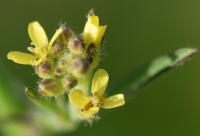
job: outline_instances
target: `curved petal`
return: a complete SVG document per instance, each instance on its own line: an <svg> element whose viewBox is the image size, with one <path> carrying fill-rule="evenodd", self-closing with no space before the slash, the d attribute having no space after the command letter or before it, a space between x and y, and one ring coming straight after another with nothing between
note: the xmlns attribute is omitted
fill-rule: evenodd
<svg viewBox="0 0 200 136"><path fill-rule="evenodd" d="M92 89L91 87L92 91L92 94L102 97L107 87L108 82L109 78L109 76L107 72L103 69L99 69L94 75L92 83Z"/></svg>
<svg viewBox="0 0 200 136"><path fill-rule="evenodd" d="M49 43L49 48L50 48L59 36L62 32L62 28L60 28L62 27L58 28L51 39Z"/></svg>
<svg viewBox="0 0 200 136"><path fill-rule="evenodd" d="M38 23L40 22L35 21L33 22L28 25L28 32L29 36L33 43L36 47L41 47L48 46L48 39L46 34L44 30L40 24Z"/></svg>
<svg viewBox="0 0 200 136"><path fill-rule="evenodd" d="M98 113L100 109L98 108L100 107L92 107L87 110L85 111L80 111L79 114L80 114L82 118L87 119L92 117L97 113Z"/></svg>
<svg viewBox="0 0 200 136"><path fill-rule="evenodd" d="M94 15L90 15L89 17L88 15L88 23L90 23L94 25L99 26L99 17Z"/></svg>
<svg viewBox="0 0 200 136"><path fill-rule="evenodd" d="M69 93L69 100L71 104L77 108L82 109L86 106L84 105L86 105L90 102L90 98L86 96L83 92L84 91L78 90L77 89L72 91Z"/></svg>
<svg viewBox="0 0 200 136"><path fill-rule="evenodd" d="M101 107L106 109L118 107L124 105L125 103L124 95L122 94L116 94L118 95L114 95L107 98L103 98Z"/></svg>
<svg viewBox="0 0 200 136"><path fill-rule="evenodd" d="M7 58L15 62L15 63L27 65L31 65L36 61L36 57L34 55L27 53L20 52L18 51L12 51L7 54Z"/></svg>
<svg viewBox="0 0 200 136"><path fill-rule="evenodd" d="M85 26L84 29L83 38L86 44L87 45L88 45L95 42L97 34L98 34L99 26L99 20L98 16L88 16L88 21L87 21Z"/></svg>
<svg viewBox="0 0 200 136"><path fill-rule="evenodd" d="M98 32L96 39L96 43L95 44L98 49L100 45L103 37L106 30L107 26L100 26Z"/></svg>
<svg viewBox="0 0 200 136"><path fill-rule="evenodd" d="M99 24L99 17L94 15L90 15L89 14L88 19L85 26L84 31L90 30L90 27L93 26L97 26L98 28Z"/></svg>

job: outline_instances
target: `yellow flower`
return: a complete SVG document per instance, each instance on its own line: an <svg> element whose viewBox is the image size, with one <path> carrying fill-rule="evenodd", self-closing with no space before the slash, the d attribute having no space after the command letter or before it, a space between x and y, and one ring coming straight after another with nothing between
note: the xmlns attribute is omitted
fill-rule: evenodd
<svg viewBox="0 0 200 136"><path fill-rule="evenodd" d="M100 26L99 23L99 17L94 15L88 15L88 19L85 26L83 34L83 38L85 42L86 46L87 46L93 43L98 49L101 43L101 41L103 37L107 26Z"/></svg>
<svg viewBox="0 0 200 136"><path fill-rule="evenodd" d="M61 33L62 31L61 27L58 29L56 31L51 40L49 41L47 36L43 28L39 23L40 22L34 21L28 25L28 33L34 47L28 47L28 50L33 54L27 53L16 51L12 51L7 54L7 58L15 62L15 63L27 65L37 65L42 62L45 58L49 50L55 41Z"/></svg>
<svg viewBox="0 0 200 136"><path fill-rule="evenodd" d="M99 69L94 75L92 83L91 91L92 95L90 96L85 95L83 91L81 90L76 89L70 92L69 95L69 100L71 104L75 107L80 115L80 117L84 119L88 119L94 117L95 114L99 112L100 108L103 108L108 109L113 108L124 105L125 103L124 96L123 94L119 94L108 97L104 96L105 90L106 90L109 78L109 77L108 73L104 70L103 69Z"/></svg>

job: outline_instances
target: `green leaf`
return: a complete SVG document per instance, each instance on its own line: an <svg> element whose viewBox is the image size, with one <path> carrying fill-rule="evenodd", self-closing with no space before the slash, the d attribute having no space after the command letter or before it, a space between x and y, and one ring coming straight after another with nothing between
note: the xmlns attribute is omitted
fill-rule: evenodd
<svg viewBox="0 0 200 136"><path fill-rule="evenodd" d="M191 58L191 56L197 53L199 51L195 48L182 48L175 51L159 57L154 59L148 63L142 66L137 70L130 73L119 81L119 82L115 84L114 88L117 89L124 90L128 90L128 92L133 92L138 90L145 86L149 83L154 79L160 75L177 66L184 64L187 60Z"/></svg>

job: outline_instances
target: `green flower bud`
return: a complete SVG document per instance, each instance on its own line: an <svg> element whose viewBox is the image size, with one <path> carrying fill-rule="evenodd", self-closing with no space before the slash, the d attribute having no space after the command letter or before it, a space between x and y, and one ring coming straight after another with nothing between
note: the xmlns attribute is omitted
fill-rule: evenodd
<svg viewBox="0 0 200 136"><path fill-rule="evenodd" d="M67 76L63 77L62 82L62 84L65 89L65 90L69 90L76 86L77 85L77 81L74 77L70 75L65 75Z"/></svg>
<svg viewBox="0 0 200 136"><path fill-rule="evenodd" d="M87 52L89 56L93 57L97 54L97 50L95 45L94 44L90 44L87 49Z"/></svg>
<svg viewBox="0 0 200 136"><path fill-rule="evenodd" d="M42 78L46 78L49 77L52 70L53 69L51 63L49 61L45 61L43 62L37 66L35 67L35 71L37 75L38 73L38 76Z"/></svg>
<svg viewBox="0 0 200 136"><path fill-rule="evenodd" d="M78 57L76 57L72 59L71 70L73 74L77 75L86 73L88 70L90 65L90 61L86 58Z"/></svg>
<svg viewBox="0 0 200 136"><path fill-rule="evenodd" d="M68 27L63 24L61 25L62 31L62 32L60 36L59 37L58 41L59 41L65 45L67 45L69 38L71 38L73 34L72 30Z"/></svg>
<svg viewBox="0 0 200 136"><path fill-rule="evenodd" d="M62 94L63 92L63 88L61 84L58 80L48 79L43 79L45 80L41 80L39 84L39 93L43 96L57 96Z"/></svg>
<svg viewBox="0 0 200 136"><path fill-rule="evenodd" d="M65 45L59 43L55 43L53 46L52 51L53 54L55 54L59 53L64 50L65 46Z"/></svg>
<svg viewBox="0 0 200 136"><path fill-rule="evenodd" d="M72 30L68 27L64 25L61 25L62 30L62 34L61 35L67 39L71 37L73 34L72 35Z"/></svg>
<svg viewBox="0 0 200 136"><path fill-rule="evenodd" d="M68 45L68 49L69 49L71 53L78 54L79 54L83 53L84 49L84 46L82 41L77 37L73 37L69 39Z"/></svg>

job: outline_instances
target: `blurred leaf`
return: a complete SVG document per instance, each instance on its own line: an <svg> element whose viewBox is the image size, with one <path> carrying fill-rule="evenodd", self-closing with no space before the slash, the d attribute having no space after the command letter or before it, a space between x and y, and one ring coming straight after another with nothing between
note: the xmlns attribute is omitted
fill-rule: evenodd
<svg viewBox="0 0 200 136"><path fill-rule="evenodd" d="M148 63L144 65L137 70L130 73L117 83L115 84L114 88L117 89L124 90L128 90L128 92L132 92L142 88L143 87L147 85L151 81L160 75L171 69L175 67L183 64L193 55L199 51L195 48L182 48L175 51L154 59Z"/></svg>
<svg viewBox="0 0 200 136"><path fill-rule="evenodd" d="M2 118L4 119L9 116L17 113L20 112L21 109L23 104L23 100L20 99L20 96L19 98L17 94L16 96L16 86L15 88L14 83L15 85L20 82L15 81L5 69L2 64L1 62L0 65L0 97L0 119Z"/></svg>
<svg viewBox="0 0 200 136"><path fill-rule="evenodd" d="M13 121L15 120L8 122L3 123L5 124L3 125L2 125L0 129L3 136L44 136L44 134L38 129L33 126L32 126L29 124L22 121Z"/></svg>
<svg viewBox="0 0 200 136"><path fill-rule="evenodd" d="M71 131L75 129L76 128L76 124L70 117L69 109L68 104L66 100L67 96L66 95L62 96L52 97L45 97L38 94L37 91L29 88L26 88L25 93L28 98L35 104L37 105L37 109L35 106L35 108L31 113L33 119L37 125L42 125L43 127L43 129L54 131ZM57 103L57 101L61 102L62 104Z"/></svg>

